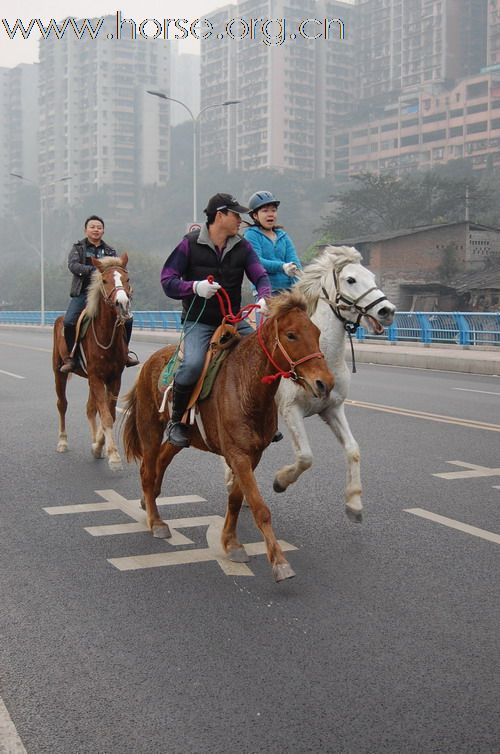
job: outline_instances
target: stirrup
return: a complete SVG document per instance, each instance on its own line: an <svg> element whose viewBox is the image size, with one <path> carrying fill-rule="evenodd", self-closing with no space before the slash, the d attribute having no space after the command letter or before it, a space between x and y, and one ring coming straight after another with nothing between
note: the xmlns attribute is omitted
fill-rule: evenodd
<svg viewBox="0 0 500 754"><path fill-rule="evenodd" d="M125 365L127 367L137 366L140 362L138 357L136 353L132 351L128 351L127 359Z"/></svg>
<svg viewBox="0 0 500 754"><path fill-rule="evenodd" d="M177 422L170 420L166 426L165 435L166 441L178 447L184 448L190 446L190 440L189 435L190 429L187 425L177 421Z"/></svg>
<svg viewBox="0 0 500 754"><path fill-rule="evenodd" d="M279 431L277 431L273 437L271 441L272 442L278 442L282 440L283 438L283 434Z"/></svg>

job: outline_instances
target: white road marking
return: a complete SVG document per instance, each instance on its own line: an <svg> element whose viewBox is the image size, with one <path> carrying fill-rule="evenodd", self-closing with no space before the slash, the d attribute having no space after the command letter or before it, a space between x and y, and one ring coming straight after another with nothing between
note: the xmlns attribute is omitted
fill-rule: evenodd
<svg viewBox="0 0 500 754"><path fill-rule="evenodd" d="M431 475L445 479L458 479L484 477L496 476L500 476L500 468L492 468L456 460L452 461L448 461L447 463L461 467L468 470L454 472L434 473Z"/></svg>
<svg viewBox="0 0 500 754"><path fill-rule="evenodd" d="M448 416L421 411L365 402L357 400L346 400L345 403L356 407L365 408L415 418L457 425L470 428L498 432L500 432L500 425Z"/></svg>
<svg viewBox="0 0 500 754"><path fill-rule="evenodd" d="M497 544L500 544L500 535L477 527L472 526L456 520L439 515L421 508L411 508L404 511L420 517L443 525L453 529L458 530L476 537L478 537Z"/></svg>
<svg viewBox="0 0 500 754"><path fill-rule="evenodd" d="M0 373L14 378L21 379L25 379L25 377L14 373L9 372L5 370L0 369Z"/></svg>
<svg viewBox="0 0 500 754"><path fill-rule="evenodd" d="M26 750L17 732L13 722L1 697L0 698L0 752L3 754L27 754Z"/></svg>
<svg viewBox="0 0 500 754"><path fill-rule="evenodd" d="M462 388L453 388L453 390L478 393L490 395L500 395L500 392L487 391L481 390Z"/></svg>
<svg viewBox="0 0 500 754"><path fill-rule="evenodd" d="M36 347L24 345L12 342L4 341L0 341L0 345L5 345L18 348L22 348L28 350L40 351L47 353L52 353L52 349L45 348L41 347Z"/></svg>
<svg viewBox="0 0 500 754"><path fill-rule="evenodd" d="M224 518L218 515L165 519L170 528L172 536L167 539L156 541L170 547L193 545L193 541L177 530L183 528L206 527L207 548L181 550L176 552L164 552L107 559L116 568L124 571L191 563L215 561L227 576L253 576L251 569L244 563L235 563L229 560L223 551L220 542ZM50 515L57 515L119 510L134 520L133 522L85 527L85 531L94 536L109 536L145 532L149 532L146 516L140 505L140 500L128 500L113 490L97 490L96 494L104 498L104 502L63 505L43 508ZM182 503L191 503L208 502L198 495L184 495L157 498L157 505L176 505ZM267 554L265 542L255 542L243 545L249 555ZM280 545L284 551L297 550L294 546L280 539Z"/></svg>

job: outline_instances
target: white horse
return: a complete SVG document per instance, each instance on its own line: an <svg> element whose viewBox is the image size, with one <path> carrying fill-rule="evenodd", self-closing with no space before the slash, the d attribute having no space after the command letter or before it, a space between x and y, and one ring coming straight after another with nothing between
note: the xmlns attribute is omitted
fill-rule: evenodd
<svg viewBox="0 0 500 754"><path fill-rule="evenodd" d="M362 489L360 473L360 451L345 416L344 402L347 397L350 383L350 372L345 359L346 334L355 332L360 324L378 334L394 321L395 307L376 285L374 275L361 264L361 255L354 247L340 246L328 246L313 262L306 266L296 286L306 297L310 317L321 330L320 347L335 378L335 387L327 398L316 398L296 385L292 380L281 380L276 397L277 406L291 434L295 452L295 463L283 467L276 474L273 485L275 492L282 492L312 465L313 457L303 418L317 414L328 424L343 448L347 464L347 477L345 495L347 516L354 522L362 521Z"/></svg>

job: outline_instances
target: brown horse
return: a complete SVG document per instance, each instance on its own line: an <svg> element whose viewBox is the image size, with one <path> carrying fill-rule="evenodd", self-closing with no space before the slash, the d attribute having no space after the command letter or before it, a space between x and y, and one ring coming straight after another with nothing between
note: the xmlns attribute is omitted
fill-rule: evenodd
<svg viewBox="0 0 500 754"><path fill-rule="evenodd" d="M248 556L236 535L237 520L244 496L250 506L256 524L263 534L275 580L280 581L295 575L285 557L272 529L270 512L259 491L253 472L277 429L277 412L274 398L281 376L291 377L317 397L327 397L335 382L319 349L319 330L307 316L305 299L299 293L286 293L272 299L269 305L271 313L257 332L242 339L223 362L210 395L198 404L206 441L197 426L193 425L191 443L193 447L223 456L233 475L228 485L227 511L222 534L222 546L231 561L248 562ZM124 429L124 446L127 459L141 459L142 506L146 510L148 524L154 536L163 538L171 536L168 525L160 518L156 502L166 469L180 448L162 440L168 415L159 412L162 396L158 389L158 377L174 351L173 345L156 352L145 362L134 387L125 398L127 411Z"/></svg>
<svg viewBox="0 0 500 754"><path fill-rule="evenodd" d="M130 317L130 303L132 291L126 266L128 261L127 253L119 257L107 257L100 260L92 258L92 263L96 268L87 293L87 313L91 319L75 353L80 354L78 367L75 373L89 380L89 394L87 405L87 413L92 439L92 452L95 458L102 458L105 444L109 467L114 470L121 469L122 465L113 432L116 413L116 405L121 385L121 379L127 358L128 351L124 335L124 324ZM60 372L60 367L67 352L63 329L63 317L58 317L54 324L53 349L53 366L59 416L59 438L57 448L58 452L64 452L68 450L65 416L67 408L66 387L68 375ZM100 425L96 422L98 413L100 418Z"/></svg>

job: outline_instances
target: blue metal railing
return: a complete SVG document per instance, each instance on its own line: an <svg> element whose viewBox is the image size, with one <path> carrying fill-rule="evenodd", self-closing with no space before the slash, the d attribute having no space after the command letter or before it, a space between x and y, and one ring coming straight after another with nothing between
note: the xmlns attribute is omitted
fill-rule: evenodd
<svg viewBox="0 0 500 754"><path fill-rule="evenodd" d="M500 312L490 313L448 312L398 312L392 325L381 336L373 335L360 326L355 336L360 341L388 341L394 343L411 341L426 344L452 344L464 346L482 345L487 346L500 346ZM138 329L155 330L181 330L181 311L135 311L134 316L134 327ZM40 325L41 320L40 311L6 311L0 311L0 324ZM46 325L52 325L57 317L65 313L62 311L45 311L45 321Z"/></svg>

